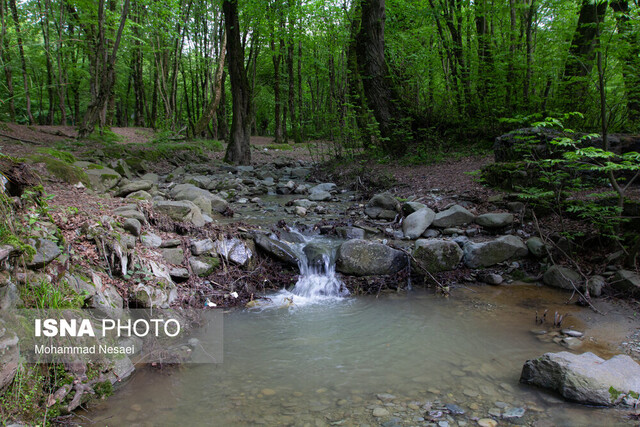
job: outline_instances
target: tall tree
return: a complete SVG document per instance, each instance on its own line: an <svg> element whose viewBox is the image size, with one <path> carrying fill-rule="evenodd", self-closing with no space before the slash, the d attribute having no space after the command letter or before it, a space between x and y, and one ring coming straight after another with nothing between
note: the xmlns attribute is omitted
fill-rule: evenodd
<svg viewBox="0 0 640 427"><path fill-rule="evenodd" d="M622 74L626 91L627 105L629 113L629 121L637 125L640 120L640 30L637 20L631 20L631 11L629 7L629 2L625 0L614 0L610 4L615 13L616 24L619 35L623 42L623 46L620 46L623 65L623 69Z"/></svg>
<svg viewBox="0 0 640 427"><path fill-rule="evenodd" d="M250 140L251 118L251 93L244 62L245 58L239 23L238 8L237 0L223 0L223 11L227 36L227 50L229 73L231 83L232 105L232 122L229 141L224 161L234 164L247 165L251 164Z"/></svg>
<svg viewBox="0 0 640 427"><path fill-rule="evenodd" d="M78 138L83 138L92 133L97 123L105 124L107 104L111 95L115 80L115 62L129 10L130 0L124 0L119 26L110 53L106 39L106 21L105 0L99 0L97 21L98 27L97 32L90 29L88 35L92 40L95 49L90 54L90 58L93 58L91 70L93 85L91 93L92 99L78 130Z"/></svg>
<svg viewBox="0 0 640 427"><path fill-rule="evenodd" d="M9 51L9 43L6 34L6 12L5 0L0 0L0 8L1 30L0 39L1 37L0 46L0 59L4 70L7 88L9 115L11 121L15 123L16 117L13 83L11 59Z"/></svg>
<svg viewBox="0 0 640 427"><path fill-rule="evenodd" d="M25 93L26 105L26 110L29 121L31 125L36 124L31 110L31 99L29 89L29 80L23 46L23 41L20 28L20 21L15 0L9 0L9 6L10 6L14 22L18 46L19 55L22 67L23 83Z"/></svg>

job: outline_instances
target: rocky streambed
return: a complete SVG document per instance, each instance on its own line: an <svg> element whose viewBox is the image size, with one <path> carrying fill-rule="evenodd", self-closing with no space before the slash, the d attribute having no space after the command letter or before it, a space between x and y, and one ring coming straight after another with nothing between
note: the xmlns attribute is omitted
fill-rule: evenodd
<svg viewBox="0 0 640 427"><path fill-rule="evenodd" d="M182 387L167 415L193 414L193 423L204 423L213 410L195 395L202 386L223 405L213 411L221 423L286 423L300 419L318 425L369 422L416 425L433 422L459 426L472 421L487 426L499 421L564 423L546 408L557 404L563 414L569 407L543 393L534 398L517 383L523 362L547 351L592 349L601 356L635 349L631 336L639 321L633 317L615 338L589 333L584 325L597 329L599 320L581 323L574 334L568 311L592 311L550 304L538 295L553 291L556 298L589 300L618 291L633 295L640 287L639 275L618 265L614 256L601 274L582 275L571 265L553 265L553 256L567 244L560 236L552 242L539 239L523 204L500 198L479 201L475 197L442 194L435 189L401 201L391 193L379 193L365 201L349 188L314 180L312 164L280 160L267 165L240 167L209 163L180 166L163 175L147 171L132 172L124 160L103 164L79 161L73 166L85 172L92 187L91 194L81 185L61 189L68 199L89 197L101 207L92 213L54 212L48 220L38 220L38 232L29 242L35 253L19 274L11 274L21 258L21 248L7 244L1 248L3 308L21 307L21 288L59 282L83 297L84 305L115 316L126 306L147 308L185 305L208 308L247 306L254 309L230 313L225 333L234 352L208 376L197 370L175 376L176 385L166 384L170 394ZM285 310L254 312L265 292L296 284L300 256L294 249L300 232L307 236L321 235L336 240L335 268L344 286L353 294L386 295L381 307L367 298L362 312L360 296L308 309L289 303ZM156 403L170 399L161 392L133 405L121 422L145 422ZM135 389L147 396L150 388L158 390L146 372L106 403L116 408ZM10 384L16 369L17 342L5 339L2 385ZM507 298L499 304L483 299L475 301L468 285L488 284L493 298ZM271 319L282 335L269 328L257 336L243 331L243 327ZM103 367L121 381L135 372L133 364ZM405 292L422 284L433 286L451 299ZM507 336L495 336L496 330L510 323L515 308L518 318ZM289 341L289 334L311 345L302 351ZM355 316L356 324L327 319L334 315ZM260 339L284 345L260 351ZM246 352L260 356L228 366ZM282 365L270 372L269 361L282 361ZM525 341L514 353L499 353ZM526 287L528 296L519 301L517 297ZM265 378L247 372L267 371ZM376 336L403 338L377 341ZM301 377L308 387L294 386ZM466 384L464 377L481 372ZM395 366L407 353L413 356ZM505 363L509 373L499 372Z"/></svg>

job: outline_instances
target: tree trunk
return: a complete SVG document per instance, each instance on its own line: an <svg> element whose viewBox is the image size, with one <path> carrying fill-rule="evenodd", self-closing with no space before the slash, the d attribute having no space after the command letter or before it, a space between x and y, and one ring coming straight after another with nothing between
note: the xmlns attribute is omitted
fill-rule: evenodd
<svg viewBox="0 0 640 427"><path fill-rule="evenodd" d="M588 77L594 65L595 49L597 42L597 22L603 22L608 2L602 1L582 0L577 27L574 33L565 67L563 79L564 94L563 104L570 108L576 108L580 111L585 109L585 101L588 90Z"/></svg>
<svg viewBox="0 0 640 427"><path fill-rule="evenodd" d="M363 87L369 108L371 109L378 123L382 148L385 152L396 155L402 154L406 149L406 144L408 137L404 116L396 105L397 99L390 77L385 57L384 30L385 18L385 0L360 0L361 10L361 24L357 39L356 46L358 66L363 82Z"/></svg>
<svg viewBox="0 0 640 427"><path fill-rule="evenodd" d="M510 55L509 56L508 70L506 80L507 80L506 97L505 102L508 108L512 106L515 86L515 67L517 47L516 41L517 25L517 19L516 0L509 0L510 12L509 48Z"/></svg>
<svg viewBox="0 0 640 427"><path fill-rule="evenodd" d="M281 144L283 139L283 134L281 116L281 104L280 81L280 70L281 54L276 51L276 47L274 34L271 34L270 41L270 47L272 51L272 60L274 71L273 83L274 97L274 144Z"/></svg>
<svg viewBox="0 0 640 427"><path fill-rule="evenodd" d="M529 101L531 93L531 84L533 76L533 43L534 21L537 10L536 0L529 0L529 6L526 12L526 28L525 32L526 44L526 74L523 86L523 99L525 108L529 107Z"/></svg>
<svg viewBox="0 0 640 427"><path fill-rule="evenodd" d="M627 102L627 107L629 114L629 122L633 125L637 125L640 119L640 32L632 27L630 22L628 1L624 0L615 0L610 4L615 13L616 22L619 35L626 44L622 50L623 67L622 72L626 92Z"/></svg>
<svg viewBox="0 0 640 427"><path fill-rule="evenodd" d="M211 101L204 110L201 118L199 119L194 128L194 136L202 136L215 116L221 99L222 84L222 80L224 68L227 39L227 33L225 32L223 36L215 78L216 86L213 99Z"/></svg>
<svg viewBox="0 0 640 427"><path fill-rule="evenodd" d="M16 116L14 98L14 92L12 78L12 72L11 59L9 51L9 44L6 35L6 25L5 2L4 0L0 0L0 18L2 27L0 49L2 49L0 53L0 58L4 69L7 87L9 115L11 121L16 122Z"/></svg>
<svg viewBox="0 0 640 427"><path fill-rule="evenodd" d="M110 54L107 53L107 49L104 38L105 14L104 5L104 0L100 0L98 8L98 23L100 27L96 52L96 72L100 73L96 81L97 85L92 101L87 110L78 131L78 138L85 138L93 132L96 124L100 121L104 122L106 112L107 104L112 93L113 87L115 80L115 64L116 56L120 43L127 18L129 8L130 0L125 0L122 11L120 23Z"/></svg>
<svg viewBox="0 0 640 427"><path fill-rule="evenodd" d="M226 77L227 73L223 71L223 75L221 81L221 94L220 107L217 113L217 134L213 136L218 140L229 141L229 131L227 110L226 91Z"/></svg>
<svg viewBox="0 0 640 427"><path fill-rule="evenodd" d="M31 100L29 91L28 76L25 57L24 55L23 42L20 29L20 23L15 0L9 0L9 6L10 6L14 22L18 45L19 55L21 63L26 103L26 110L29 121L31 125L35 125L35 121L31 111Z"/></svg>
<svg viewBox="0 0 640 427"><path fill-rule="evenodd" d="M251 164L250 139L251 113L251 94L244 63L244 48L241 42L237 0L223 0L223 9L226 31L228 35L227 51L231 84L233 116L230 137L224 161L234 164L247 165Z"/></svg>
<svg viewBox="0 0 640 427"><path fill-rule="evenodd" d="M485 102L488 93L490 89L489 87L491 80L490 76L492 75L493 62L490 44L491 36L489 30L489 23L487 17L487 4L485 0L477 0L475 3L475 21L478 40L478 48L479 68L478 72L479 78L479 84L478 93L481 103Z"/></svg>

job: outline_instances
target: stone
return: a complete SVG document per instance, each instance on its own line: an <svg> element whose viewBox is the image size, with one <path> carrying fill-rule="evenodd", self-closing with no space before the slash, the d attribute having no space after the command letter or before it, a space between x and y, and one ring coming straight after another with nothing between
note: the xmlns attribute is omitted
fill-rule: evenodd
<svg viewBox="0 0 640 427"><path fill-rule="evenodd" d="M307 215L307 209L301 206L296 206L294 210L294 213L298 216L303 217Z"/></svg>
<svg viewBox="0 0 640 427"><path fill-rule="evenodd" d="M137 237L141 234L142 226L142 225L137 219L131 218L127 218L123 224L123 229L127 231L132 234L132 235Z"/></svg>
<svg viewBox="0 0 640 427"><path fill-rule="evenodd" d="M9 281L9 282L0 287L0 311L7 311L18 307L23 305L19 292L15 284Z"/></svg>
<svg viewBox="0 0 640 427"><path fill-rule="evenodd" d="M312 194L320 192L333 192L337 191L337 185L333 183L322 183L310 188L309 190L309 194Z"/></svg>
<svg viewBox="0 0 640 427"><path fill-rule="evenodd" d="M202 257L192 257L188 260L192 271L196 276L202 277L207 276L218 266L220 262L218 258L208 257L200 256Z"/></svg>
<svg viewBox="0 0 640 427"><path fill-rule="evenodd" d="M152 183L153 184L157 184L159 181L159 177L157 174L153 173L146 173L139 178L142 180L147 181Z"/></svg>
<svg viewBox="0 0 640 427"><path fill-rule="evenodd" d="M196 256L212 251L214 248L214 242L209 238L193 241L192 240L190 247L192 254Z"/></svg>
<svg viewBox="0 0 640 427"><path fill-rule="evenodd" d="M364 239L366 234L365 230L357 227L336 227L336 234L341 238L346 240L353 239Z"/></svg>
<svg viewBox="0 0 640 427"><path fill-rule="evenodd" d="M217 240L214 244L217 253L229 261L242 266L247 266L253 258L255 248L252 248L249 242L253 244L252 240L248 242L235 237L233 238L226 238L221 240Z"/></svg>
<svg viewBox="0 0 640 427"><path fill-rule="evenodd" d="M368 203L365 212L371 219L384 219L393 220L401 210L401 206L398 200L392 195L388 193L381 193L373 196Z"/></svg>
<svg viewBox="0 0 640 427"><path fill-rule="evenodd" d="M440 236L440 232L438 230L432 229L427 229L422 235L422 237L429 239L430 238L435 238L439 236Z"/></svg>
<svg viewBox="0 0 640 427"><path fill-rule="evenodd" d="M146 220L145 215L133 208L126 210L118 210L114 211L114 213L124 218L133 218L137 220L142 224L146 223Z"/></svg>
<svg viewBox="0 0 640 427"><path fill-rule="evenodd" d="M89 302L89 307L95 309L109 317L118 318L122 315L123 311L124 301L114 286L103 282L98 274L92 273L92 278L90 284L92 284L94 288L94 293Z"/></svg>
<svg viewBox="0 0 640 427"><path fill-rule="evenodd" d="M481 282L491 285L498 285L502 284L504 280L502 276L498 274L494 273L484 273L479 275L479 278Z"/></svg>
<svg viewBox="0 0 640 427"><path fill-rule="evenodd" d="M117 186L121 179L121 175L115 170L95 164L90 164L83 168L88 178L92 188L96 191L101 192L105 192Z"/></svg>
<svg viewBox="0 0 640 427"><path fill-rule="evenodd" d="M169 273L171 277L175 280L177 279L179 281L185 280L189 279L190 275L188 270L186 268L178 267L173 267L175 268L170 268Z"/></svg>
<svg viewBox="0 0 640 427"><path fill-rule="evenodd" d="M159 248L162 244L162 238L154 233L148 232L141 236L142 245L149 248Z"/></svg>
<svg viewBox="0 0 640 427"><path fill-rule="evenodd" d="M373 409L372 415L375 417L384 417L390 415L389 411L386 409L381 407L377 407Z"/></svg>
<svg viewBox="0 0 640 427"><path fill-rule="evenodd" d="M155 307L164 308L168 308L172 302L176 300L178 296L176 286L172 282L165 280L154 280L153 284L148 284L140 283L133 288L132 298L143 308L151 308Z"/></svg>
<svg viewBox="0 0 640 427"><path fill-rule="evenodd" d="M477 422L480 427L495 427L499 424L494 420L489 418L481 418L483 419L479 419Z"/></svg>
<svg viewBox="0 0 640 427"><path fill-rule="evenodd" d="M620 270L615 273L612 283L611 281L611 287L616 290L632 296L640 295L640 275L632 271L626 270Z"/></svg>
<svg viewBox="0 0 640 427"><path fill-rule="evenodd" d="M14 247L10 245L3 245L1 246L0 247L0 262L1 262L8 258L11 253L15 251Z"/></svg>
<svg viewBox="0 0 640 427"><path fill-rule="evenodd" d="M178 265L182 264L184 260L184 252L182 248L178 247L176 248L169 248L161 249L160 252L163 257L169 264Z"/></svg>
<svg viewBox="0 0 640 427"><path fill-rule="evenodd" d="M417 202L413 202L409 201L411 202L406 202L402 205L401 210L403 215L408 216L413 213L422 209L427 208L425 204Z"/></svg>
<svg viewBox="0 0 640 427"><path fill-rule="evenodd" d="M290 176L293 178L301 179L303 180L311 173L311 169L310 168L302 167L295 167L297 168L293 168L290 172Z"/></svg>
<svg viewBox="0 0 640 427"><path fill-rule="evenodd" d="M186 200L184 201L168 201L156 202L153 207L159 212L167 215L173 220L181 222L191 222L194 226L199 227L204 226L205 222L200 209L192 202Z"/></svg>
<svg viewBox="0 0 640 427"><path fill-rule="evenodd" d="M61 250L59 249L58 245L50 240L42 238L36 239L29 239L29 244L35 248L36 253L31 260L26 263L28 268L42 268L54 260L61 254Z"/></svg>
<svg viewBox="0 0 640 427"><path fill-rule="evenodd" d="M402 225L404 236L410 239L416 239L422 235L427 228L431 225L435 218L435 212L426 207L412 213L405 218Z"/></svg>
<svg viewBox="0 0 640 427"><path fill-rule="evenodd" d="M19 339L14 332L9 331L5 328L5 324L4 320L0 319L0 331L4 331L0 335L0 390L2 390L12 382L16 374L19 364Z"/></svg>
<svg viewBox="0 0 640 427"><path fill-rule="evenodd" d="M422 268L431 273L454 270L463 258L463 250L453 241L442 239L418 239L415 244L414 250L412 254L415 260Z"/></svg>
<svg viewBox="0 0 640 427"><path fill-rule="evenodd" d="M151 182L142 180L136 180L138 181L133 181L126 184L119 188L114 194L119 197L124 197L134 192L150 190L152 186Z"/></svg>
<svg viewBox="0 0 640 427"><path fill-rule="evenodd" d="M200 203L208 202L210 205L210 210L208 210L207 214L214 212L221 213L228 209L228 202L219 196L215 195L208 191L200 188L192 184L179 184L172 188L169 193L172 198L179 201L189 201L193 202L197 201Z"/></svg>
<svg viewBox="0 0 640 427"><path fill-rule="evenodd" d="M293 205L296 206L304 207L306 209L310 209L316 206L318 204L307 199L298 199L294 201L293 200Z"/></svg>
<svg viewBox="0 0 640 427"><path fill-rule="evenodd" d="M381 243L374 242L358 239L354 239L343 243L338 250L336 267L337 271L347 274L359 276L380 275L387 275L394 274L405 268L408 263L406 255L401 251L389 247Z"/></svg>
<svg viewBox="0 0 640 427"><path fill-rule="evenodd" d="M314 202L323 201L327 201L331 200L332 196L330 192L324 191L316 191L318 192L314 192L310 193L308 197L310 201L316 201Z"/></svg>
<svg viewBox="0 0 640 427"><path fill-rule="evenodd" d="M513 214L509 213L488 213L476 217L475 222L479 225L485 228L492 229L499 229L504 228L513 224L514 218Z"/></svg>
<svg viewBox="0 0 640 427"><path fill-rule="evenodd" d="M555 265L553 265L543 274L543 282L548 286L569 290L579 289L583 287L582 285L583 281L579 273L569 268Z"/></svg>
<svg viewBox="0 0 640 427"><path fill-rule="evenodd" d="M123 382L125 380L136 370L132 362L128 357L125 356L120 358L112 358L112 363L111 370L108 372L107 377L113 386Z"/></svg>
<svg viewBox="0 0 640 427"><path fill-rule="evenodd" d="M133 175L129 166L124 159L119 159L112 161L110 164L111 168L117 172L122 176L128 178L126 179L130 179L134 176Z"/></svg>
<svg viewBox="0 0 640 427"><path fill-rule="evenodd" d="M298 259L291 247L286 243L272 239L265 235L261 234L256 234L254 237L254 241L257 247L271 256L283 262L296 266L298 265Z"/></svg>
<svg viewBox="0 0 640 427"><path fill-rule="evenodd" d="M466 224L473 222L475 218L473 214L463 207L459 205L455 205L446 210L438 213L437 213L433 222L433 225L440 228L448 228Z"/></svg>
<svg viewBox="0 0 640 427"><path fill-rule="evenodd" d="M465 414L465 410L459 406L455 404L446 404L445 407L451 414L456 415L461 415Z"/></svg>
<svg viewBox="0 0 640 427"><path fill-rule="evenodd" d="M543 258L547 256L547 250L546 246L542 240L538 237L530 237L526 242L527 247L532 255L537 258Z"/></svg>
<svg viewBox="0 0 640 427"><path fill-rule="evenodd" d="M146 201L150 201L154 198L151 194L144 190L140 190L140 191L133 192L127 195L126 198L129 199L139 200Z"/></svg>
<svg viewBox="0 0 640 427"><path fill-rule="evenodd" d="M587 280L587 288L591 297L600 297L602 294L602 288L606 285L606 281L604 277L599 275L594 275Z"/></svg>
<svg viewBox="0 0 640 427"><path fill-rule="evenodd" d="M464 262L468 267L473 268L488 267L510 259L515 259L525 257L528 253L527 247L519 237L509 235L502 236L494 240L484 242L476 243L469 241L464 246Z"/></svg>
<svg viewBox="0 0 640 427"><path fill-rule="evenodd" d="M523 367L520 380L522 382L557 391L566 399L585 404L610 406L614 405L619 395L631 392L640 394L640 365L627 355L617 355L608 360L603 359L590 352L583 353L579 355L567 352L547 353L536 359L528 360Z"/></svg>

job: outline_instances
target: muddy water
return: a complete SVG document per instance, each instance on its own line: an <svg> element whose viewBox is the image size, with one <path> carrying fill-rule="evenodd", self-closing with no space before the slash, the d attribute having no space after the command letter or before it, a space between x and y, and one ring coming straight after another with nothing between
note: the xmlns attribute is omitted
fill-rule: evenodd
<svg viewBox="0 0 640 427"><path fill-rule="evenodd" d="M104 403L84 415L99 425L311 425L427 425L430 420L447 425L477 425L478 418L495 418L500 425L510 423L500 417L505 413L524 412L524 417L512 420L519 425L607 425L632 424L621 411L586 407L565 402L553 395L518 383L523 362L548 351L561 351L563 347L533 334L535 310L571 312L564 325L587 332L584 349L605 355L615 352L596 337L589 338L589 313L579 308L564 306L568 294L534 286L510 287L480 287L454 290L451 297L445 298L422 291L373 297L348 298L295 307L232 311L224 316L224 362L217 365L190 366L163 373L146 370L136 372L130 382ZM455 404L466 413L448 416L442 407L447 404Z"/></svg>

